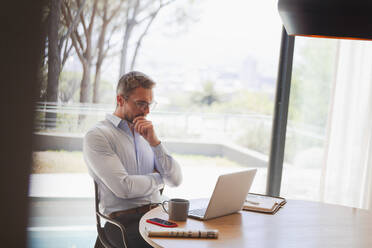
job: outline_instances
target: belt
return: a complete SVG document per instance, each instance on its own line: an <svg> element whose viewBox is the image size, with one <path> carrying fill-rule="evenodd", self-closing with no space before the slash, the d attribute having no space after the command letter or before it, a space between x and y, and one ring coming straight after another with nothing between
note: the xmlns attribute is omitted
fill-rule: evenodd
<svg viewBox="0 0 372 248"><path fill-rule="evenodd" d="M125 210L117 211L110 214L109 215L110 218L115 218L119 217L123 215L136 214L143 214L158 206L158 204L149 204L139 207Z"/></svg>

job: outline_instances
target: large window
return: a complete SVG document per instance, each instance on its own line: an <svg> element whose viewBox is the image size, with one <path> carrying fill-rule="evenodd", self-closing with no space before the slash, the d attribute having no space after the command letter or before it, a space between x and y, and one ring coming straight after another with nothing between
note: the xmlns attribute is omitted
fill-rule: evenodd
<svg viewBox="0 0 372 248"><path fill-rule="evenodd" d="M115 88L121 71L139 70L151 76L157 83L154 93L158 106L148 117L154 122L157 133L180 164L184 175L183 184L177 188L166 188L164 193L170 197L198 198L210 196L218 175L239 170L259 168L251 192L265 193L268 155L270 143L273 107L282 26L277 11L277 1L240 0L229 2L218 0L191 1L187 0L172 1L157 12L159 1L138 1L146 7L136 17L136 22L128 22L133 13L126 1L115 1L108 7L109 15L120 9L108 25L103 45L99 43L103 25L104 1L98 2L94 25L90 37L82 24L78 22L73 35L80 38L74 41L69 35L64 41L61 52L63 64L59 78L58 93L55 99L48 91L49 79L48 61L51 57L46 45L45 61L41 74L43 79L37 113L35 134L38 142L34 152L34 163L29 194L35 201L31 210L31 246L37 246L44 242L45 233L55 230L75 231L84 226L81 232L94 230L94 214L83 210L78 219L63 215L58 216L58 208L53 211L44 211L43 207L52 209L48 202L55 207L54 197L71 199L59 202L65 209L74 208L73 202L86 197L91 200L93 195L92 180L88 174L82 157L81 140L87 130L115 109ZM68 33L69 23L80 8L75 1L69 1L70 18L62 10L59 36ZM85 17L85 27L89 26L95 1L87 1L81 15ZM100 51L105 51L105 59L99 60ZM70 56L64 57L64 47ZM86 48L89 43L92 50ZM155 18L150 14L156 12Z"/></svg>
<svg viewBox="0 0 372 248"><path fill-rule="evenodd" d="M281 194L291 198L309 199L316 200L319 196L320 175L323 164L323 159L326 143L326 130L328 119L328 114L331 102L331 93L334 80L336 65L338 41L334 39L320 39L296 37L293 65L287 132Z"/></svg>
<svg viewBox="0 0 372 248"><path fill-rule="evenodd" d="M158 103L157 108L147 117L152 120L161 139L168 141L169 147L185 168L185 194L196 196L198 191L189 189L188 180L195 171L193 165L206 166L206 171L216 171L208 176L212 183L205 183L205 173L200 173L200 182L212 188L217 175L231 170L258 167L259 171L253 187L256 192L264 193L266 182L266 164L269 151L273 105L280 42L281 24L276 8L276 1L239 1L229 4L223 1L204 1L199 2L178 1L163 7L149 26L145 25L147 16L153 10L151 6L138 15L138 19L144 20L143 25L134 26L130 36L125 36L125 24L121 29L113 25L123 21L124 15L119 13L107 27L113 33L102 47L108 49L109 57L105 58L99 68L96 63L91 63L89 84L84 88L86 64L81 58L85 50L74 46L72 38L68 39L66 47L72 46L60 75L57 101L48 103L47 79L40 93L41 100L37 109L36 130L38 136L46 142L41 149L35 151L34 183L45 176L39 173L87 173L79 148L69 139L82 137L87 130L104 117L105 113L113 113L115 106L115 88L123 62L123 47L125 47L126 59L125 72L132 69L142 71L151 76L157 83L155 90L155 98ZM81 25L77 25L77 31L84 45L89 42L92 47L91 62L98 62L99 38L103 22L97 14L96 26L89 40ZM188 150L181 144L186 142L204 143L203 149L184 151ZM92 7L88 3L83 12L88 18ZM225 150L232 150L241 156L228 155ZM75 6L73 0L69 7L72 13ZM30 194L37 194L33 187ZM102 6L98 5L98 10L103 12ZM212 156L216 159L206 163ZM69 19L62 14L62 20ZM56 135L61 139L51 139ZM46 62L45 71L49 70ZM215 165L221 170L214 170ZM67 166L65 161L70 161Z"/></svg>
<svg viewBox="0 0 372 248"><path fill-rule="evenodd" d="M370 42L364 41L304 38L296 37L296 46L294 56L288 126L286 139L285 158L281 194L289 198L298 198L316 200L355 207L368 208L370 204L371 158L370 146L371 142L371 85L372 47Z"/></svg>

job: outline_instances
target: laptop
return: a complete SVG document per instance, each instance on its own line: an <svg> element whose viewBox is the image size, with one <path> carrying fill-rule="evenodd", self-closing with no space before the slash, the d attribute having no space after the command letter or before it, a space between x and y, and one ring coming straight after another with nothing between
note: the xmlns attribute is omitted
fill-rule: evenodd
<svg viewBox="0 0 372 248"><path fill-rule="evenodd" d="M205 207L201 208L190 209L188 215L189 217L204 220L206 220L222 216L231 214L241 210L243 208L244 202L248 194L254 178L257 171L256 169L227 174L219 176L212 195L208 203Z"/></svg>

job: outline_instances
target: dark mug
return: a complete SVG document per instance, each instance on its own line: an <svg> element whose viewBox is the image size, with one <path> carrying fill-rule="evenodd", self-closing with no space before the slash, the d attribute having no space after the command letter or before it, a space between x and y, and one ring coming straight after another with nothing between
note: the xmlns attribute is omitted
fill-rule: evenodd
<svg viewBox="0 0 372 248"><path fill-rule="evenodd" d="M177 199L171 199L168 201L164 201L162 204L164 211L168 213L169 217L170 220L179 221L184 221L186 220L188 216L189 206L189 201L185 199L179 199L175 198ZM168 203L168 210L163 206L167 203Z"/></svg>

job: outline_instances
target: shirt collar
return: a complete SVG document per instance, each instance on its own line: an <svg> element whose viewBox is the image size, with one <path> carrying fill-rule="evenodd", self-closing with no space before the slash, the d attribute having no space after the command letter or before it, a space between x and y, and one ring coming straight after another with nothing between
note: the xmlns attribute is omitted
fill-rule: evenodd
<svg viewBox="0 0 372 248"><path fill-rule="evenodd" d="M120 124L123 120L117 116L112 114L106 114L106 119L112 123L115 127L119 127Z"/></svg>
<svg viewBox="0 0 372 248"><path fill-rule="evenodd" d="M122 129L126 132L130 134L131 134L130 128L129 127L127 121L126 121L115 115L111 114L106 114L106 119L112 123L115 127Z"/></svg>

